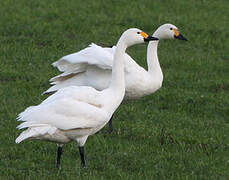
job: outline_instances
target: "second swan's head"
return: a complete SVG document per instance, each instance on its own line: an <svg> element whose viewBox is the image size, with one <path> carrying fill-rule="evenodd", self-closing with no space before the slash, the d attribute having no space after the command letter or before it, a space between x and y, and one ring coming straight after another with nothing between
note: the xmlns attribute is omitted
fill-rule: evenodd
<svg viewBox="0 0 229 180"><path fill-rule="evenodd" d="M131 46L135 44L139 44L141 43L150 41L154 40L158 40L160 39L151 36L139 29L135 28L133 28L126 30L122 35L122 40L124 40L127 45L127 46Z"/></svg>
<svg viewBox="0 0 229 180"><path fill-rule="evenodd" d="M163 25L162 25L154 32L153 36L158 38L161 39L178 39L187 41L187 40L179 31L177 27L171 24L165 24Z"/></svg>

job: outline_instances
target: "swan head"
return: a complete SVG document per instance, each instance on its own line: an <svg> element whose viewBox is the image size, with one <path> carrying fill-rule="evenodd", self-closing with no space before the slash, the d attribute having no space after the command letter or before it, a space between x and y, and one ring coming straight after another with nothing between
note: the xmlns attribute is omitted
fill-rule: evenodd
<svg viewBox="0 0 229 180"><path fill-rule="evenodd" d="M165 24L163 25L162 25L154 32L153 36L158 38L161 39L178 39L187 41L187 40L179 31L177 27L171 24Z"/></svg>
<svg viewBox="0 0 229 180"><path fill-rule="evenodd" d="M131 46L135 44L138 44L151 41L155 40L159 40L158 38L154 37L151 36L139 29L135 28L132 28L127 30L122 34L121 39L125 42L127 46Z"/></svg>

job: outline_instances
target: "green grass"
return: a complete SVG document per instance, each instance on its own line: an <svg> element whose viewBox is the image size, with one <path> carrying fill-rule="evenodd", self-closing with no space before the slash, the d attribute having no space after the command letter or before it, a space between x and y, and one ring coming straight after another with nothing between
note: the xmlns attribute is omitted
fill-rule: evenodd
<svg viewBox="0 0 229 180"><path fill-rule="evenodd" d="M109 1L101 0L96 1L62 0L51 1L47 0L34 1L20 0L5 0L0 2L0 179L161 179L183 179L213 179L229 179L229 56L228 52L229 36L229 4L228 0L175 0L151 1L113 0ZM80 167L80 160L76 143L65 145L62 161L62 168L59 172L55 167L56 147L54 143L35 141L27 141L18 145L13 142L21 131L16 129L17 124L16 116L28 106L38 104L47 97L39 95L49 87L48 79L59 73L50 64L64 55L80 50L92 42L110 45L116 43L122 32L128 28L137 27L151 34L157 27L168 22L175 24L189 40L188 42L167 40L159 43L159 57L164 75L163 87L156 93L136 101L120 106L115 115L114 122L115 132L109 135L105 127L100 134L89 137L85 147L88 166L85 170ZM140 45L127 50L137 61L141 66L146 67L146 46Z"/></svg>

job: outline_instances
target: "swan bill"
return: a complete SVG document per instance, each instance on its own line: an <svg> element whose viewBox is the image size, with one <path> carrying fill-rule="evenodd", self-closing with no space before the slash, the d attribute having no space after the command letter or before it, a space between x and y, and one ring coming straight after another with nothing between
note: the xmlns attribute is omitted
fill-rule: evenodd
<svg viewBox="0 0 229 180"><path fill-rule="evenodd" d="M145 38L144 36L144 41L147 42L151 41L155 41L160 40L158 38L148 35L149 36Z"/></svg>
<svg viewBox="0 0 229 180"><path fill-rule="evenodd" d="M174 35L174 38L182 40L188 41L188 39L184 37L180 32L178 35Z"/></svg>
<svg viewBox="0 0 229 180"><path fill-rule="evenodd" d="M154 40L160 40L158 38L154 37L151 36L144 32L138 32L138 34L142 34L141 35L144 39L145 43L146 42Z"/></svg>

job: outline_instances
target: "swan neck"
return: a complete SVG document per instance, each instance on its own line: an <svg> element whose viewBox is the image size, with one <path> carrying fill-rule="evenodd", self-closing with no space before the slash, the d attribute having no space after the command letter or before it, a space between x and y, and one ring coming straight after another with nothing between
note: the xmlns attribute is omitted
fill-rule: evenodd
<svg viewBox="0 0 229 180"><path fill-rule="evenodd" d="M159 41L150 41L148 46L147 49L147 57L148 71L150 74L161 73L162 73L161 70L160 64L158 59L157 50Z"/></svg>
<svg viewBox="0 0 229 180"><path fill-rule="evenodd" d="M111 81L110 88L114 89L117 93L121 93L124 97L125 88L124 71L124 54L127 47L127 46L122 38L118 41L114 55L114 57L112 69L112 76Z"/></svg>

